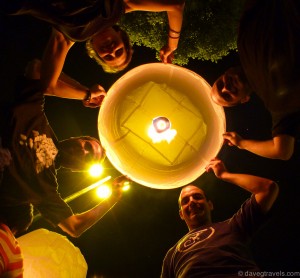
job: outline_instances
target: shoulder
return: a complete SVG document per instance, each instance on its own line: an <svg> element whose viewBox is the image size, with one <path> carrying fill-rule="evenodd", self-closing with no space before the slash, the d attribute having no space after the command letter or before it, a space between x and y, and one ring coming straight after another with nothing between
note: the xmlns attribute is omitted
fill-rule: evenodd
<svg viewBox="0 0 300 278"><path fill-rule="evenodd" d="M267 217L263 212L260 206L257 202L255 198L254 194L244 202L241 206L241 207L233 216L228 222L233 229L237 229L240 231L249 235L252 235L267 219Z"/></svg>
<svg viewBox="0 0 300 278"><path fill-rule="evenodd" d="M259 214L262 212L260 206L257 201L254 194L252 194L241 206L241 207L236 214L246 214L245 216L249 215L247 214L253 214L250 212L255 212Z"/></svg>

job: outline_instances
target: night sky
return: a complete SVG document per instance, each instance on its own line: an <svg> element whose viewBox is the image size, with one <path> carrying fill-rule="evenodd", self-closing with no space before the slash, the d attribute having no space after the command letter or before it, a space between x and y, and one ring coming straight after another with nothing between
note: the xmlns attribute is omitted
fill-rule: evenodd
<svg viewBox="0 0 300 278"><path fill-rule="evenodd" d="M81 250L89 266L88 277L123 278L154 278L159 277L162 261L167 250L188 231L184 223L178 216L177 198L181 189L161 190L148 188L134 183L130 190L125 193L121 201L98 223L79 238L75 239L68 238ZM251 246L258 264L265 270L274 271L299 271L300 252L299 225L300 204L299 200L300 162L299 142L297 142L295 154L290 161L269 160L233 147L223 146L219 154L230 171L248 173L265 177L278 181L281 189L281 194L273 210L269 221L261 230ZM13 99L13 87L16 76L22 73L28 61L34 58L41 58L42 53L50 32L50 27L44 23L29 17L8 17L1 15L0 21L1 49L1 111L5 110ZM49 120L59 140L73 136L88 135L98 137L97 125L98 109L85 108L80 101L59 99L47 96L45 108ZM84 45L78 42L71 48L63 71L87 86L99 83L107 90L122 74L140 64L157 62L154 51L141 47L135 47L133 61L125 72L114 74L107 74L85 54ZM246 138L261 139L270 138L271 119L260 100L254 96L251 101L238 107L225 109L227 131L235 131ZM217 180L212 173L206 173L194 182L204 188L214 203L213 220L220 221L229 218L240 206L249 194L236 186ZM201 75L211 84L227 67L238 63L237 53L233 53L218 63L191 61L186 67ZM59 189L63 198L96 181L82 173L72 173L66 170L59 170L58 179L60 185ZM81 212L92 207L98 202L91 191L70 203L75 212ZM43 227L63 234L60 229L55 229L42 220L36 220L31 229ZM119 174L106 159L104 176L109 175L116 178ZM1 124L5 120L1 116Z"/></svg>

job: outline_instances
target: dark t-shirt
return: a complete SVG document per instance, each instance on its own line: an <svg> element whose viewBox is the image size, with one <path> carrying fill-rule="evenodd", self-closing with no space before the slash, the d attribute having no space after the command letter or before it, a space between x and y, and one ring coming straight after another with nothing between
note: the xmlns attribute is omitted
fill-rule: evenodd
<svg viewBox="0 0 300 278"><path fill-rule="evenodd" d="M29 80L23 79L18 83L17 94L17 100L12 110L2 134L2 145L10 150L12 157L12 161L9 167L5 167L3 174L3 179L0 186L0 206L11 206L30 203L49 221L54 225L56 225L66 218L72 215L72 211L68 205L63 201L57 190L58 186L56 176L55 160L57 153L57 139L47 120L43 110L44 102L44 96L39 90L39 81Z"/></svg>
<svg viewBox="0 0 300 278"><path fill-rule="evenodd" d="M241 63L250 84L254 92L256 92L263 101L266 107L271 112L273 123L273 136L280 134L288 134L295 137L299 137L300 133L300 25L300 1L296 0L249 0L244 13L240 21L238 41L238 49Z"/></svg>
<svg viewBox="0 0 300 278"><path fill-rule="evenodd" d="M31 0L25 1L23 0L22 10L19 10L18 14L28 14L49 23L73 41L86 41L99 32L108 27L110 27L117 23L124 12L124 5L123 0L78 0L74 1L70 0L69 1L63 0Z"/></svg>
<svg viewBox="0 0 300 278"><path fill-rule="evenodd" d="M264 221L265 217L262 213L253 195L252 197L245 202L237 213L231 218L223 222L214 223L210 225L206 225L191 231L182 238L168 251L163 263L161 278L184 278L231 277L229 278L239 277L239 271L248 272L256 272L260 271L258 267L253 260L247 245L250 241L251 237Z"/></svg>

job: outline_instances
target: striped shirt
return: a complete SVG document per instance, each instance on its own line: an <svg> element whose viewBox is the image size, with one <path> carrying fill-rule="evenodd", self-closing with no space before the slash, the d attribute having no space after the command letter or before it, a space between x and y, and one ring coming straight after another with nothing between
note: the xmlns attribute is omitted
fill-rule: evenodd
<svg viewBox="0 0 300 278"><path fill-rule="evenodd" d="M20 247L16 239L11 231L8 226L0 223L0 276L8 277L17 278L23 277L23 259Z"/></svg>

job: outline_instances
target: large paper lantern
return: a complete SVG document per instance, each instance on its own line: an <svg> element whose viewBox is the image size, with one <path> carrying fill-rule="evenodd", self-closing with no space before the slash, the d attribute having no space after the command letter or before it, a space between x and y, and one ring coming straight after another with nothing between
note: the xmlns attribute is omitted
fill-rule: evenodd
<svg viewBox="0 0 300 278"><path fill-rule="evenodd" d="M19 243L24 260L24 278L71 278L85 278L87 274L87 264L79 249L72 244L66 237L54 232L44 229L38 229L24 235L17 239Z"/></svg>
<svg viewBox="0 0 300 278"><path fill-rule="evenodd" d="M139 184L154 188L165 189L180 187L193 181L201 175L210 159L216 156L222 144L222 134L225 130L225 118L223 108L213 103L210 97L210 86L202 77L187 69L170 64L156 63L151 63L134 68L118 79L108 91L107 95L102 104L98 118L99 137L110 161L117 170Z"/></svg>

